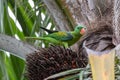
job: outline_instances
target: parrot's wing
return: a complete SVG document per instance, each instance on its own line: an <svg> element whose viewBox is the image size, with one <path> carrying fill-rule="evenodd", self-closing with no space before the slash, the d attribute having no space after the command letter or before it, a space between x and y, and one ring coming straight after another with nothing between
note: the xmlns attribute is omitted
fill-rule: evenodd
<svg viewBox="0 0 120 80"><path fill-rule="evenodd" d="M51 34L45 36L47 37L51 37L57 40L64 41L72 40L73 38L72 34L68 32L58 32Z"/></svg>

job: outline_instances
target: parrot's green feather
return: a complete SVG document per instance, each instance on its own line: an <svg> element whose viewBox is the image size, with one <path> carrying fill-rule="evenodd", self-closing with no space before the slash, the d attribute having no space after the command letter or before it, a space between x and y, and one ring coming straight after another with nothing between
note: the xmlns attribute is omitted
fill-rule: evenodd
<svg viewBox="0 0 120 80"><path fill-rule="evenodd" d="M85 28L83 26L80 25L80 26L76 26L75 30L70 32L58 31L58 32L55 32L47 35L45 35L43 37L36 38L36 39L45 40L52 43L57 44L57 45L64 45L66 47L73 45L76 42L77 42L82 35L82 34L80 34L81 29ZM34 39L35 39L35 38Z"/></svg>
<svg viewBox="0 0 120 80"><path fill-rule="evenodd" d="M56 32L52 34L49 34L43 37L49 37L53 38L57 40L64 41L72 40L73 38L72 34L68 32L64 32L60 31L61 32Z"/></svg>

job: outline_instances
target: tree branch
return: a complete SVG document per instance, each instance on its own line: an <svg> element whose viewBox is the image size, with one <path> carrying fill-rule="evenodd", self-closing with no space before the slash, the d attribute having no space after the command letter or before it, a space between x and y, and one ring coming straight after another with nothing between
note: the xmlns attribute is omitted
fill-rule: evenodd
<svg viewBox="0 0 120 80"><path fill-rule="evenodd" d="M38 50L34 48L34 47L20 41L16 39L6 35L0 34L0 49L7 51L11 53L16 56L20 57L25 60L27 54L29 54L35 51L36 51Z"/></svg>
<svg viewBox="0 0 120 80"><path fill-rule="evenodd" d="M62 11L56 3L55 0L43 0L43 1L47 7L52 16L53 20L54 18L55 24L56 24L58 29L61 30L68 30L66 31L70 30L68 20L67 22L66 17L62 12Z"/></svg>

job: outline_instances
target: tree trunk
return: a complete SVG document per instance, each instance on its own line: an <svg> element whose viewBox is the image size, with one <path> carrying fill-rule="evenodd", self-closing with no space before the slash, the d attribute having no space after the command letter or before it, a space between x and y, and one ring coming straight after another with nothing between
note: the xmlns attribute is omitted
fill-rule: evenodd
<svg viewBox="0 0 120 80"><path fill-rule="evenodd" d="M113 11L114 9L113 13L114 11L113 22L113 28L115 37L114 35L114 41L115 45L116 45L120 44L120 7L119 9L120 5L120 1L118 0L114 0L114 6Z"/></svg>
<svg viewBox="0 0 120 80"><path fill-rule="evenodd" d="M120 0L114 0L114 6L113 11L114 9L113 13L114 11L113 22L113 26L112 26L114 31L113 42L115 45L118 45L116 49L116 53L119 57L120 59Z"/></svg>

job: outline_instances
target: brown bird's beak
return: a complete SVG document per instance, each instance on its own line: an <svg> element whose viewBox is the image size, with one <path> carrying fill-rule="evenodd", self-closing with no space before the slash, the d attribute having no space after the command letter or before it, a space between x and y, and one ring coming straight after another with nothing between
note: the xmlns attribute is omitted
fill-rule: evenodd
<svg viewBox="0 0 120 80"><path fill-rule="evenodd" d="M85 28L82 28L80 31L81 36L82 35L85 34L86 31Z"/></svg>

